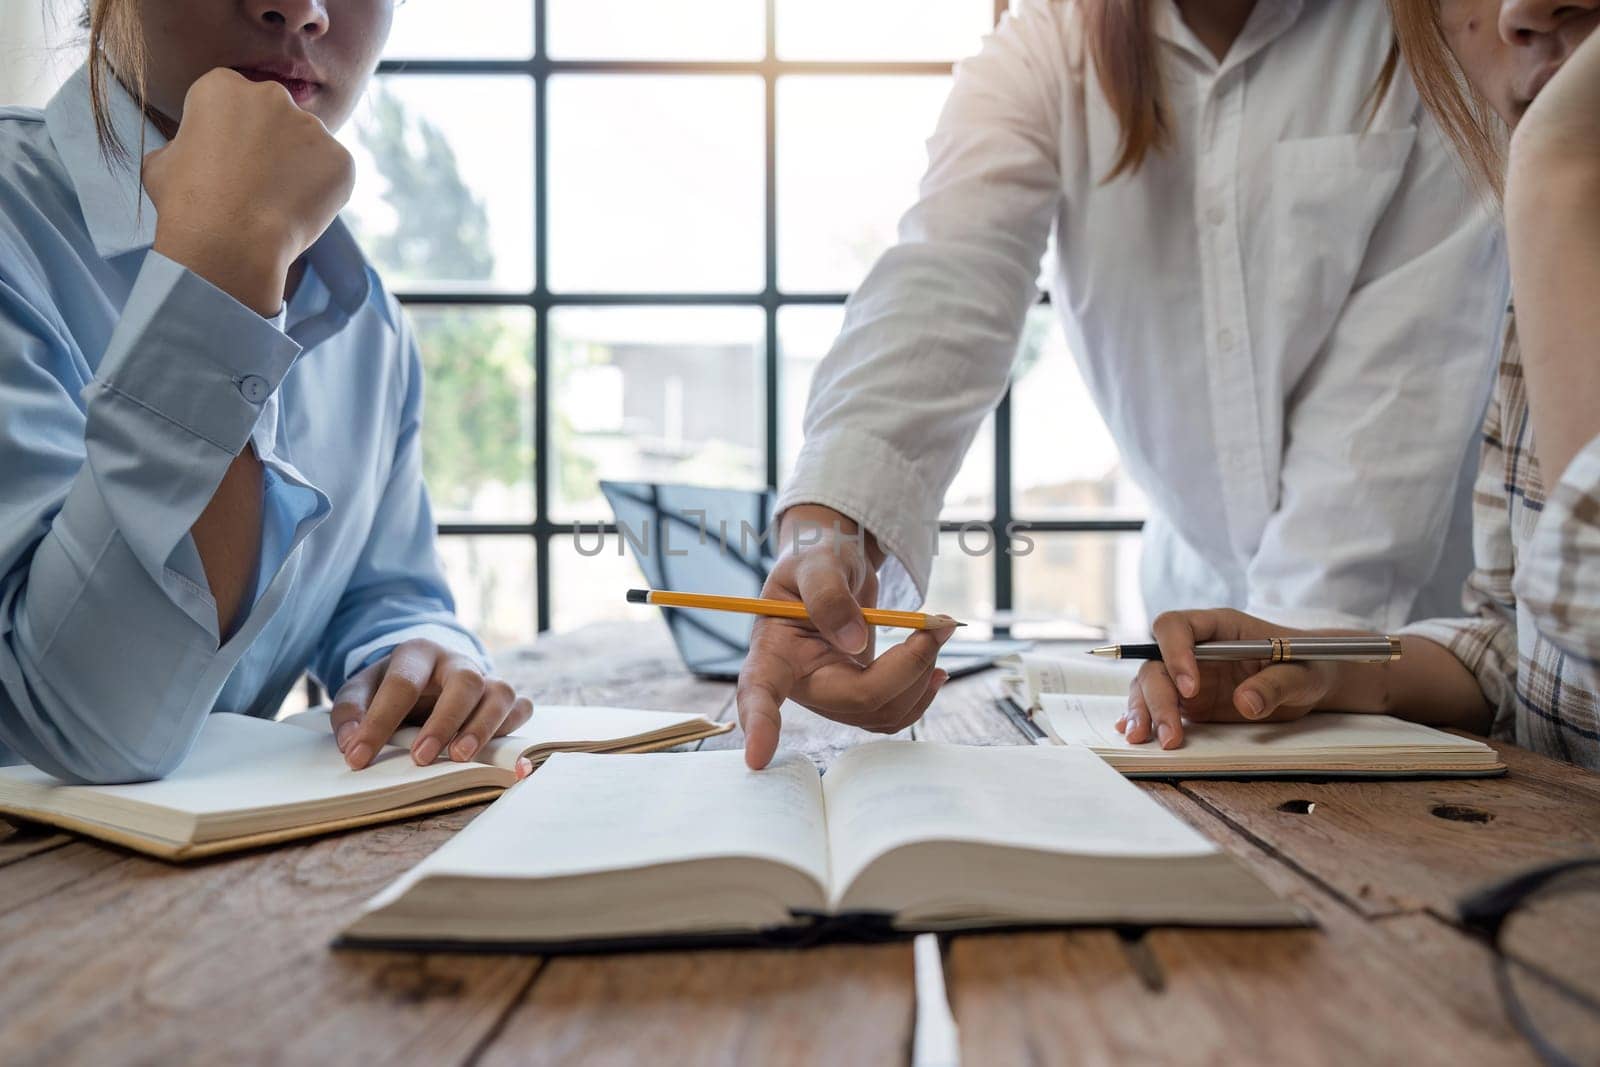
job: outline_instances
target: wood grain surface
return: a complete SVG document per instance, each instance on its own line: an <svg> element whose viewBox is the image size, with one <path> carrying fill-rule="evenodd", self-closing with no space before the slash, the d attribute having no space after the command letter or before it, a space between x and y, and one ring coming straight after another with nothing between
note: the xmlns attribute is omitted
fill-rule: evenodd
<svg viewBox="0 0 1600 1067"><path fill-rule="evenodd" d="M366 899L465 825L478 808L180 867L35 827L0 826L0 1063L360 1062L447 1063L905 1063L910 1055L914 1000L910 943L787 951L695 951L565 958L333 951L327 945ZM966 1063L1531 1063L1532 1055L1501 1009L1489 948L1454 925L1454 900L1485 879L1555 855L1600 848L1600 778L1505 747L1511 774L1493 782L1281 783L1196 781L1142 786L1315 916L1317 929L1271 931L1086 929L946 938L946 979ZM501 672L541 702L633 705L732 717L732 686L688 677L658 623L595 626L498 657ZM951 681L911 737L971 744L1019 744L1027 739L992 707L993 673ZM1600 912L1557 900L1524 924L1520 951L1580 984L1594 978ZM784 745L824 764L871 735L786 705ZM1600 1022L1577 1019L1565 1039L1600 1051ZM738 730L705 744L740 746Z"/></svg>

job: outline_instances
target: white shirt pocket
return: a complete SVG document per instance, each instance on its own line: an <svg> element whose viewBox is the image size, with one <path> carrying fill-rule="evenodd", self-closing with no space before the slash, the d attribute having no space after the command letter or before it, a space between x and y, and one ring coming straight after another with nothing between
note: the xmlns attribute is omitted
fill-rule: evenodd
<svg viewBox="0 0 1600 1067"><path fill-rule="evenodd" d="M1283 141L1273 146L1271 199L1272 229L1270 282L1278 298L1283 349L1290 364L1284 368L1290 382L1322 346L1352 291L1375 226L1395 192L1417 136L1415 125L1387 130Z"/></svg>

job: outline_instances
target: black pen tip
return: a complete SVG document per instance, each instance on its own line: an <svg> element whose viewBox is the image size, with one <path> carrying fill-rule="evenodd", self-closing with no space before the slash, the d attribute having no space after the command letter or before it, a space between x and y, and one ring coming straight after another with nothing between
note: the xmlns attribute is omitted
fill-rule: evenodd
<svg viewBox="0 0 1600 1067"><path fill-rule="evenodd" d="M644 604L648 603L649 591L641 589L629 589L626 595L627 601L631 603Z"/></svg>

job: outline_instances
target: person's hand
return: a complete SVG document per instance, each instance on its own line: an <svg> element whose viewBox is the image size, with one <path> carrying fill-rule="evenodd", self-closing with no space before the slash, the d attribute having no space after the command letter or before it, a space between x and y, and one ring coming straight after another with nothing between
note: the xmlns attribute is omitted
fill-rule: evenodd
<svg viewBox="0 0 1600 1067"><path fill-rule="evenodd" d="M217 68L197 79L187 92L181 124L172 142L144 157L142 173L144 187L158 215L154 249L197 274L262 315L274 315L281 307L288 268L324 232L352 193L355 169L352 158L316 116L299 108L286 88L274 82L253 82L233 71Z"/></svg>
<svg viewBox="0 0 1600 1067"><path fill-rule="evenodd" d="M1167 612L1157 618L1152 628L1164 660L1146 662L1131 685L1127 712L1115 725L1132 744L1156 740L1162 749L1174 749L1183 743L1183 720L1229 722L1289 721L1313 711L1334 686L1339 663L1330 661L1273 664L1268 661L1196 661L1193 647L1200 642L1257 639L1301 633L1231 609Z"/></svg>
<svg viewBox="0 0 1600 1067"><path fill-rule="evenodd" d="M418 639L397 646L390 655L352 676L335 695L331 718L336 742L352 770L365 768L397 728L408 722L422 724L410 751L417 765L429 765L447 746L450 757L459 762L469 761L490 738L507 733L528 721L533 704L501 679L485 676L476 662L430 641Z"/></svg>
<svg viewBox="0 0 1600 1067"><path fill-rule="evenodd" d="M858 534L855 522L830 509L802 504L786 511L780 533L780 558L761 592L765 598L803 601L813 623L762 617L753 626L750 650L739 676L736 698L738 720L745 734L745 759L751 769L763 769L775 754L779 740L782 704L789 698L829 719L882 733L895 733L919 719L948 677L936 664L938 649L955 631L951 628L919 632L874 660L872 629L866 625L860 609L876 605L878 551L868 536Z"/></svg>
<svg viewBox="0 0 1600 1067"><path fill-rule="evenodd" d="M1600 32L1595 32L1579 44L1519 118L1511 137L1508 197L1519 184L1528 186L1528 195L1536 197L1539 184L1550 177L1549 168L1571 162L1600 165Z"/></svg>

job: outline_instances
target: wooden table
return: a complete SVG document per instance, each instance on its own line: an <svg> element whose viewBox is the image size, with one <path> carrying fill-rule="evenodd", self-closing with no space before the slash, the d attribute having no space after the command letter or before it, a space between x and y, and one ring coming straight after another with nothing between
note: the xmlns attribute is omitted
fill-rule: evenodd
<svg viewBox="0 0 1600 1067"><path fill-rule="evenodd" d="M182 867L36 828L0 826L0 1062L486 1062L894 1063L908 1061L914 1016L911 944L562 958L329 951L328 942L364 900L471 820L479 808ZM1301 783L1196 781L1144 787L1317 916L1321 929L1255 932L1154 930L1135 938L1100 929L952 937L943 944L946 978L966 1064L1179 1062L1390 1063L1525 1063L1534 1059L1500 1007L1487 950L1452 925L1454 899L1484 880L1548 858L1600 849L1600 777L1507 747L1508 778L1478 782ZM731 716L732 685L696 681L681 670L659 625L589 627L502 659L502 670L546 703L633 703ZM977 744L1021 744L1020 733L989 707L993 672L950 683L912 736ZM823 762L867 735L789 707L784 740ZM1553 930L1550 951L1570 951L1575 939ZM737 731L707 743L739 745Z"/></svg>

